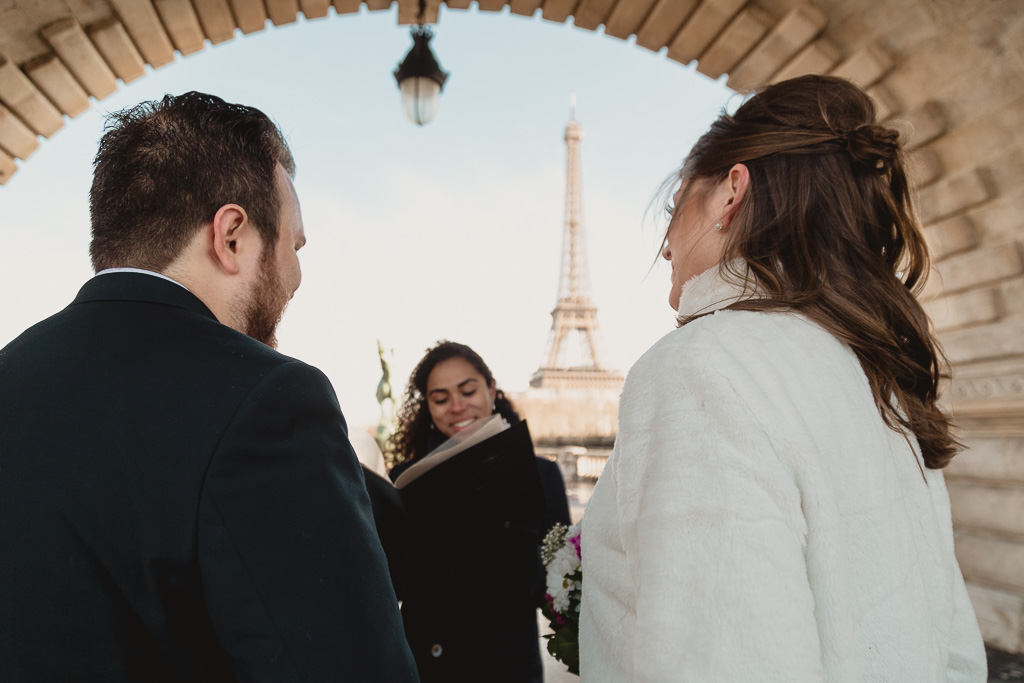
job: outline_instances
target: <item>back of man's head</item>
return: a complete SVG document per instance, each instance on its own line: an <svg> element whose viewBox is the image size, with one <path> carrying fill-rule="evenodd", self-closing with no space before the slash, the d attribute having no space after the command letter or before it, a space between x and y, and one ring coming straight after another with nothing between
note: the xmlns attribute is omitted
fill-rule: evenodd
<svg viewBox="0 0 1024 683"><path fill-rule="evenodd" d="M126 266L161 271L174 261L223 205L233 203L245 208L264 245L276 244L281 201L274 172L279 162L290 175L294 175L294 161L279 128L264 114L255 108L225 102L209 94L191 92L177 96L166 95L161 101L146 102L110 115L94 161L94 176L90 196L92 235L90 253L94 270Z"/></svg>

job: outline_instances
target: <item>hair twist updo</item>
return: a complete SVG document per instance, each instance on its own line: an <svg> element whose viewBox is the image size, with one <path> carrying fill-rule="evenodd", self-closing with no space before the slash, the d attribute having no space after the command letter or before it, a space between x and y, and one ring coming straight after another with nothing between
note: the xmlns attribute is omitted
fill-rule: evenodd
<svg viewBox="0 0 1024 683"><path fill-rule="evenodd" d="M899 158L902 148L901 135L897 130L877 124L862 124L839 136L847 152L853 161L856 168L863 170L884 173L889 173L894 162Z"/></svg>

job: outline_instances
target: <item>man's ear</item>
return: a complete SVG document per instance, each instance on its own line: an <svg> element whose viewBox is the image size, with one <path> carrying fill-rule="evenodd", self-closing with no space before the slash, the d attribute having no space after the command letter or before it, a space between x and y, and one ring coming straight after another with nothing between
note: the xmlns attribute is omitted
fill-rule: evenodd
<svg viewBox="0 0 1024 683"><path fill-rule="evenodd" d="M749 169L743 164L736 164L730 170L725 183L726 187L726 196L724 205L722 209L722 222L725 227L730 223L745 197L750 182Z"/></svg>
<svg viewBox="0 0 1024 683"><path fill-rule="evenodd" d="M228 273L234 275L241 271L240 254L243 242L255 236L252 227L249 223L246 211L237 204L226 204L217 211L212 223L212 233L214 258L218 265Z"/></svg>

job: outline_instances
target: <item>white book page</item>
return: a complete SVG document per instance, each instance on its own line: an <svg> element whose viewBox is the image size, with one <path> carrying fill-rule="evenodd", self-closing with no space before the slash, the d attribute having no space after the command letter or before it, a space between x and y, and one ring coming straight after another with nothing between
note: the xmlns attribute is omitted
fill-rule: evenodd
<svg viewBox="0 0 1024 683"><path fill-rule="evenodd" d="M459 453L509 428L509 424L500 414L496 413L486 419L479 421L468 429L458 432L417 462L413 464L400 475L395 482L395 487L401 489L430 470Z"/></svg>

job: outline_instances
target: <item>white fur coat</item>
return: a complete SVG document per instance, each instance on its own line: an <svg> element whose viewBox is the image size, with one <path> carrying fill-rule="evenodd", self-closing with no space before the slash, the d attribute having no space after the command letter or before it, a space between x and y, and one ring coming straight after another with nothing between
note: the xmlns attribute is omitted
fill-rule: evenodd
<svg viewBox="0 0 1024 683"><path fill-rule="evenodd" d="M983 683L986 679L985 652L954 554L949 502L941 472L923 468L916 440L888 430L879 416L865 375L851 349L808 320L794 314L720 311L674 331L655 344L631 369L622 392L617 443L585 512L582 544L584 577L580 632L582 683L652 681L830 683ZM679 312L687 314L720 309L739 296L714 268L685 284Z"/></svg>

